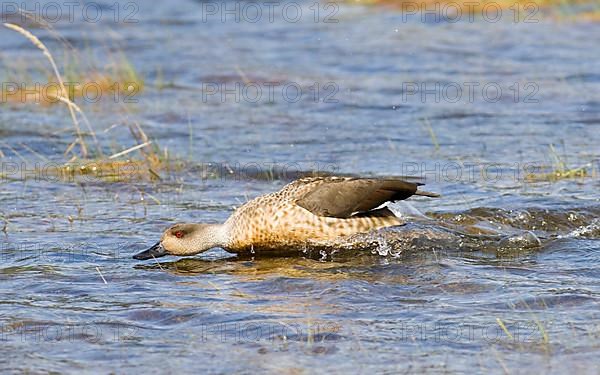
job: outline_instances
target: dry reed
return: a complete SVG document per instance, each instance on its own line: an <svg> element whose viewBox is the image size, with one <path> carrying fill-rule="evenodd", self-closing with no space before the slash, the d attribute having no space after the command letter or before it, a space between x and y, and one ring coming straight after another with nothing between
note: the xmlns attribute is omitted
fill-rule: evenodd
<svg viewBox="0 0 600 375"><path fill-rule="evenodd" d="M4 23L4 26L19 33L24 36L33 44L42 51L50 63L61 90L57 98L62 102L66 103L77 135L76 143L77 141L80 145L83 159L87 157L88 153L87 147L80 128L74 108L78 107L68 98L68 94L58 68L52 55L48 49L37 37L27 30L15 24L9 23Z"/></svg>

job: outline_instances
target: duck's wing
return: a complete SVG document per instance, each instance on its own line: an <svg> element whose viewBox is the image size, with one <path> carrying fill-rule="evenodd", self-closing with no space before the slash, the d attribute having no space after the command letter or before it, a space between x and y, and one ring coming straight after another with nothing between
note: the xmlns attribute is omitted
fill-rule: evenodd
<svg viewBox="0 0 600 375"><path fill-rule="evenodd" d="M438 194L426 192L418 190L419 183L413 183L398 179L382 178L328 178L319 180L306 186L306 191L295 203L316 215L340 218L346 218L358 213L366 212L374 209L389 201L396 201L406 199L413 195L420 195L438 198Z"/></svg>

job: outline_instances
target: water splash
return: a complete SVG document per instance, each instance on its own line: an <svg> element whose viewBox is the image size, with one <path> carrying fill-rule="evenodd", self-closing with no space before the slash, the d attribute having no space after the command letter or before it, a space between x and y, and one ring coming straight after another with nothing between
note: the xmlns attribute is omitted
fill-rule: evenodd
<svg viewBox="0 0 600 375"><path fill-rule="evenodd" d="M581 226L568 233L569 234L559 236L559 238L569 238L578 237L594 239L600 238L600 219L595 217L590 224Z"/></svg>

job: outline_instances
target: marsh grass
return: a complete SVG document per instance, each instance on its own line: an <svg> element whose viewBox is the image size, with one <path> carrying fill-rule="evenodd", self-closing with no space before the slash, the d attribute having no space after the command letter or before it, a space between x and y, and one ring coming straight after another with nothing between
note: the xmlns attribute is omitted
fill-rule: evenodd
<svg viewBox="0 0 600 375"><path fill-rule="evenodd" d="M136 145L117 152L109 156L95 159L75 160L39 171L40 175L48 178L55 177L63 181L90 180L108 182L126 182L140 180L162 180L161 174L178 168L179 164L171 161L167 152L156 145L155 141L150 140L138 122L127 125ZM138 160L129 157L133 152L142 156Z"/></svg>
<svg viewBox="0 0 600 375"><path fill-rule="evenodd" d="M22 68L28 64L15 62L16 67L9 66L5 67L4 82L18 83L17 88L8 85L4 85L0 94L5 102L16 104L38 104L46 107L60 104L60 97L64 97L73 102L84 101L88 103L100 103L112 100L116 102L121 101L134 101L136 96L144 90L145 86L144 80L133 66L123 52L112 56L111 60L103 69L91 66L72 56L65 58L69 62L65 64L62 84L53 71L49 71L45 66L30 65L27 69Z"/></svg>
<svg viewBox="0 0 600 375"><path fill-rule="evenodd" d="M58 97L63 98L66 103L77 134L77 141L80 145L82 154L87 156L87 147L83 138L77 117L73 108L72 103L66 95L67 91L54 59L50 52L47 48L37 37L27 30L15 24L8 23L4 23L4 26L19 33L25 37L39 49L40 49L49 62L52 67L53 72L59 84L60 92L58 93Z"/></svg>
<svg viewBox="0 0 600 375"><path fill-rule="evenodd" d="M75 53L65 66L64 75L68 80L64 79L54 58L47 46L36 36L21 26L4 22L5 27L22 35L40 50L51 66L51 76L47 77L49 85L44 87L45 93L33 93L29 90L26 96L41 100L40 95L54 103L64 104L68 109L75 133L75 140L69 144L64 152L65 156L71 155L70 159L63 164L52 164L33 168L41 176L63 180L71 180L82 177L92 177L105 181L125 181L133 179L161 179L160 173L168 167L170 163L167 150L161 150L155 141L150 140L138 122L125 122L136 145L124 148L110 155L105 155L94 130L84 111L75 102L82 89L76 85L68 88L64 82L91 82L102 90L118 90L123 89L130 94L132 89L140 91L144 84L136 70L123 53L117 53L117 63L109 65L108 74L95 70L83 70ZM49 162L47 158L25 145L21 145L45 162ZM12 152L24 162L27 162L12 146L5 144ZM85 139L90 137L94 145L93 152ZM82 132L81 121L86 125L87 133ZM134 152L142 159L130 159ZM50 30L57 39L62 40L54 31ZM7 98L20 94L12 92ZM123 87L115 86L115 83L123 83ZM25 73L22 78L31 78ZM29 72L25 67L21 72Z"/></svg>
<svg viewBox="0 0 600 375"><path fill-rule="evenodd" d="M554 182L566 179L570 179L592 177L596 177L595 172L590 163L583 166L573 167L569 167L565 155L560 155L553 144L549 144L549 156L551 160L550 165L539 166L538 171L525 174L525 180L529 182Z"/></svg>
<svg viewBox="0 0 600 375"><path fill-rule="evenodd" d="M422 119L422 125L429 135L432 143L433 144L435 149L435 153L439 152L440 150L440 145L438 141L437 136L428 118L426 118L426 117Z"/></svg>
<svg viewBox="0 0 600 375"><path fill-rule="evenodd" d="M100 158L104 156L93 129L77 102L100 103L110 100L117 102L135 102L134 97L144 89L144 81L122 50L117 49L117 53L109 53L109 62L101 69L94 62L95 58L88 48L88 59L84 59L74 47L54 29L53 25L32 15L27 11L20 9L21 16L28 20L30 27L46 30L50 36L62 45L63 67L61 75L54 57L47 46L36 36L23 26L4 22L5 27L21 34L42 51L50 64L51 69L41 62L19 59L7 59L3 61L5 68L2 87L0 93L3 103L47 106L64 104L68 108L76 134L76 140L68 146L65 155L70 154L84 158ZM91 151L84 139L90 136L96 147ZM80 116L87 128L87 133L83 133L76 114ZM107 48L108 52L115 48Z"/></svg>

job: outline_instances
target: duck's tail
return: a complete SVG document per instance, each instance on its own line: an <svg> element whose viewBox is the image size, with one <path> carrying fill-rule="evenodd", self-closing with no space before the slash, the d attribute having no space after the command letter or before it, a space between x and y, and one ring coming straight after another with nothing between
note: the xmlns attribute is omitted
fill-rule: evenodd
<svg viewBox="0 0 600 375"><path fill-rule="evenodd" d="M428 191L417 190L414 194L416 195L429 197L436 198L440 197L441 195L437 193L427 192Z"/></svg>

